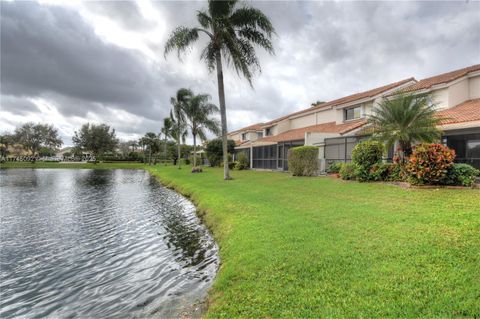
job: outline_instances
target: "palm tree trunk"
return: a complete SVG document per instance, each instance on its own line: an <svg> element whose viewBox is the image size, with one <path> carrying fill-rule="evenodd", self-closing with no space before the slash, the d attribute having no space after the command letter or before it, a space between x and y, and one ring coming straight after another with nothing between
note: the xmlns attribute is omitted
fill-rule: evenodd
<svg viewBox="0 0 480 319"><path fill-rule="evenodd" d="M221 119L222 146L223 151L224 173L224 180L232 179L229 174L227 147L227 124L226 113L225 96L223 76L223 71L221 57L221 53L219 49L216 54L216 65L217 75L218 89Z"/></svg>
<svg viewBox="0 0 480 319"><path fill-rule="evenodd" d="M166 161L167 157L167 137L165 134L164 145L164 155L165 167L167 164L167 159Z"/></svg>
<svg viewBox="0 0 480 319"><path fill-rule="evenodd" d="M181 169L181 152L180 141L180 137L177 141L177 145L178 157L178 169Z"/></svg>
<svg viewBox="0 0 480 319"><path fill-rule="evenodd" d="M192 134L193 136L193 145L194 143L193 148L193 167L195 168L197 166L196 163L196 134Z"/></svg>
<svg viewBox="0 0 480 319"><path fill-rule="evenodd" d="M149 152L149 166L153 165L152 164L151 158L152 154L151 146L150 145Z"/></svg>

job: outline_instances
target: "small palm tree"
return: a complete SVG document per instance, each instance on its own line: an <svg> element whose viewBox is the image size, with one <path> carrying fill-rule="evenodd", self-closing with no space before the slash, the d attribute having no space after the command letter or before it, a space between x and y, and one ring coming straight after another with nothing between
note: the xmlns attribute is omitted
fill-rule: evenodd
<svg viewBox="0 0 480 319"><path fill-rule="evenodd" d="M230 179L228 164L227 143L227 123L223 74L222 57L235 68L238 74L242 74L251 83L253 74L256 70L260 70L260 65L253 46L260 46L270 53L274 54L271 38L275 31L269 19L260 10L246 6L237 7L238 0L208 0L208 11L197 11L197 19L200 26L192 28L181 26L174 30L166 43L164 52L165 56L172 50L177 50L178 55L183 52L192 44L199 39L200 32L208 37L208 42L201 54L201 59L205 61L211 72L216 68L221 119L222 140L224 167L224 180Z"/></svg>
<svg viewBox="0 0 480 319"><path fill-rule="evenodd" d="M184 112L187 122L187 124L192 134L194 147L193 166L196 167L196 141L197 135L202 141L206 141L206 132L207 130L217 135L220 133L219 124L215 119L210 118L210 116L218 112L218 107L210 102L209 104L210 96L207 94L200 94L192 96L184 105Z"/></svg>
<svg viewBox="0 0 480 319"><path fill-rule="evenodd" d="M416 142L432 142L441 138L441 132L437 127L441 120L436 114L435 106L432 102L431 96L426 94L417 95L411 94L401 94L393 97L384 99L373 111L368 120L372 125L373 133L373 137L386 143L387 147L391 147L397 143L401 162L404 162L406 157L410 156L412 151L412 145Z"/></svg>
<svg viewBox="0 0 480 319"><path fill-rule="evenodd" d="M173 123L170 117L166 117L168 118L164 118L163 123L163 128L161 129L161 133L163 133L164 137L164 156L165 164L166 166L167 150L167 139L171 137L172 137L172 131Z"/></svg>
<svg viewBox="0 0 480 319"><path fill-rule="evenodd" d="M181 169L181 142L185 143L185 140L188 133L187 128L187 122L184 111L187 101L191 99L193 95L192 91L188 89L182 88L177 91L176 96L171 98L172 109L170 113L170 118L172 123L171 136L177 141L178 161L178 168Z"/></svg>

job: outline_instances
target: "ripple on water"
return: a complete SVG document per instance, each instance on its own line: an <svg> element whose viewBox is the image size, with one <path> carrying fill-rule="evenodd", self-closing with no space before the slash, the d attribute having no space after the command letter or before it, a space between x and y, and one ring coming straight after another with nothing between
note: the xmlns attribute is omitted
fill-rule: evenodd
<svg viewBox="0 0 480 319"><path fill-rule="evenodd" d="M123 170L13 170L0 170L1 211L0 219L0 318L42 318L46 316L68 318L86 318L178 317L182 310L203 299L215 275L219 263L216 245L208 232L196 216L193 204L173 191L164 188L145 171Z"/></svg>

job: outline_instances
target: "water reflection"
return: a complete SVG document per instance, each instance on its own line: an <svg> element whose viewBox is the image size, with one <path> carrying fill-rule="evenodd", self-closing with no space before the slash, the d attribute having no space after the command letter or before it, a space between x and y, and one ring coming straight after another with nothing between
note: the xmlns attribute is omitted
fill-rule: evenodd
<svg viewBox="0 0 480 319"><path fill-rule="evenodd" d="M184 307L204 298L218 267L217 248L211 237L195 215L195 208L189 201L170 190L164 188L144 171L112 170L0 170L1 209L0 218L0 318L22 317L35 318L45 317L116 318L147 317L153 314L157 317L176 317Z"/></svg>

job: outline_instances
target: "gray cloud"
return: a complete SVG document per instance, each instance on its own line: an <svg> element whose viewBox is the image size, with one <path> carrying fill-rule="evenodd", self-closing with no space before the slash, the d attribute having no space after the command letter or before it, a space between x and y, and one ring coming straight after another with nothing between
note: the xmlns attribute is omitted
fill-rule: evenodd
<svg viewBox="0 0 480 319"><path fill-rule="evenodd" d="M254 78L254 90L231 70L226 71L227 103L230 129L235 129L247 124L270 119L307 107L315 100L328 100L414 76L420 78L479 63L480 49L480 2L326 2L248 1L247 4L260 8L270 17L277 31L277 36L274 40L276 55L272 57L258 50L263 72ZM208 74L200 60L193 70L185 71L174 53L165 61L162 56L165 38L151 39L145 44L160 56L153 62L140 51L120 47L102 40L76 10L66 7L42 5L31 2L1 2L1 52L2 110L17 114L21 113L20 109L37 112L33 107L15 107L28 98L40 97L50 101L65 117L83 117L93 114L126 134L143 133L147 130L158 130L161 118L168 114L170 97L179 87L188 87L196 91L212 94L214 103L218 101L214 74ZM141 33L154 29L152 22L144 19L138 5L132 2L87 2L84 9L99 15L107 16L128 31ZM163 17L159 24L164 26L165 35L179 25L196 25L195 16L196 10L207 7L204 1L158 1L152 3ZM199 50L194 51L188 56L195 61L199 59ZM16 98L3 106L6 95ZM121 118L118 111L126 112Z"/></svg>
<svg viewBox="0 0 480 319"><path fill-rule="evenodd" d="M1 110L9 112L12 114L19 115L30 113L40 112L39 108L33 103L29 100L25 98L8 95L2 95L0 99L1 106Z"/></svg>

